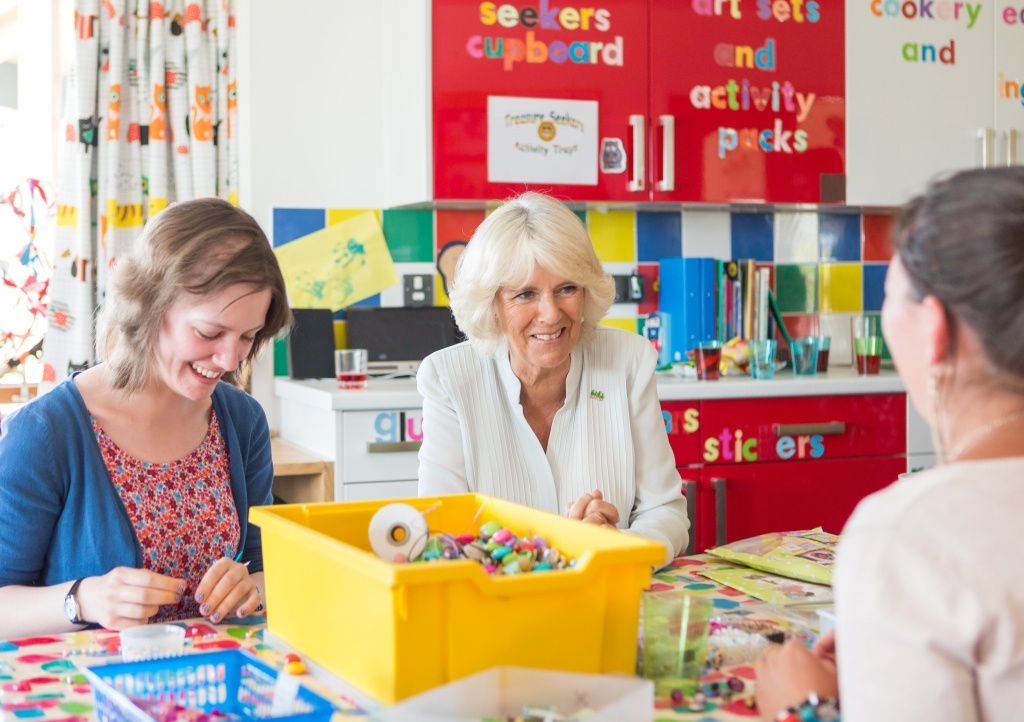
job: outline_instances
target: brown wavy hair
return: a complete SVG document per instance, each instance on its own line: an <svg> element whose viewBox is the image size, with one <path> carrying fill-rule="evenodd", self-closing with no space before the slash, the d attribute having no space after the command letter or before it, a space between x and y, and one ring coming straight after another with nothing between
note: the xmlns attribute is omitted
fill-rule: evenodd
<svg viewBox="0 0 1024 722"><path fill-rule="evenodd" d="M271 290L271 300L263 328L257 332L249 354L237 369L222 378L229 383L240 385L240 377L265 344L291 325L292 317L288 305L284 279L268 238L252 215L222 199L205 198L173 204L148 222L143 232L129 251L117 259L107 297L97 320L97 356L106 363L112 388L131 394L143 388L153 373L154 351L163 318L172 305L184 296L198 298L219 293L238 284L248 284L256 291Z"/></svg>

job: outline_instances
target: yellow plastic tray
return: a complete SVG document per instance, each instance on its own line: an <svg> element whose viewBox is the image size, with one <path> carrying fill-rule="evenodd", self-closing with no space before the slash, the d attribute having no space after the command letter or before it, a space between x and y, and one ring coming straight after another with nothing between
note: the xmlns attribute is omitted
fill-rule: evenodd
<svg viewBox="0 0 1024 722"><path fill-rule="evenodd" d="M268 602L268 627L275 636L386 705L493 666L510 665L589 673L634 672L640 594L650 583L651 569L663 561L665 552L661 544L482 495L471 495L259 507L250 510L250 521L261 527ZM440 502L426 517L431 532L476 533L483 523L495 519L518 535L537 534L577 561L575 568L509 576L489 576L478 563L466 560L408 564L387 563L372 553L367 534L370 519L380 507L398 500L424 510Z"/></svg>

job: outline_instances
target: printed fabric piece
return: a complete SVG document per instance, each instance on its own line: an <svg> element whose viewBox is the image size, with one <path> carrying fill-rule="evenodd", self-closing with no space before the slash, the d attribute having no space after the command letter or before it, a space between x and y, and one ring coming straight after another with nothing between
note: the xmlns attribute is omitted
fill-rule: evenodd
<svg viewBox="0 0 1024 722"><path fill-rule="evenodd" d="M167 621L200 616L199 605L194 598L196 588L211 565L224 556L234 557L240 541L240 527L230 483L229 458L216 414L213 413L208 433L196 449L182 459L167 463L148 463L140 461L119 448L94 419L90 417L100 450L111 478L124 504L141 546L145 569L184 580L186 588L182 601L174 605L164 605L151 621Z"/></svg>

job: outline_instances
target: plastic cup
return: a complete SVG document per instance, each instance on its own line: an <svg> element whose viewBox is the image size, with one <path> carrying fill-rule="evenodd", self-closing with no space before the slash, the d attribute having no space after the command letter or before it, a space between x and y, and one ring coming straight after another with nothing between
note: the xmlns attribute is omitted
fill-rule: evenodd
<svg viewBox="0 0 1024 722"><path fill-rule="evenodd" d="M816 369L817 373L823 373L827 372L829 363L831 336L817 336L818 350Z"/></svg>
<svg viewBox="0 0 1024 722"><path fill-rule="evenodd" d="M131 627L120 632L121 655L123 660L127 662L182 655L184 649L185 628L179 626L167 624L155 624Z"/></svg>
<svg viewBox="0 0 1024 722"><path fill-rule="evenodd" d="M710 380L718 380L720 375L720 366L722 349L720 341L705 341L697 343L694 348L697 374L697 379Z"/></svg>
<svg viewBox="0 0 1024 722"><path fill-rule="evenodd" d="M367 386L368 355L366 349L343 349L335 351L335 365L338 388L344 390L365 390Z"/></svg>
<svg viewBox="0 0 1024 722"><path fill-rule="evenodd" d="M643 610L644 676L654 682L656 697L670 697L677 692L691 698L698 688L706 657L706 645L713 608L712 600L680 591L647 592L642 596Z"/></svg>
<svg viewBox="0 0 1024 722"><path fill-rule="evenodd" d="M768 380L773 379L775 374L775 364L778 342L774 340L755 340L749 342L748 349L750 374L753 379Z"/></svg>
<svg viewBox="0 0 1024 722"><path fill-rule="evenodd" d="M818 357L818 337L811 336L793 338L791 346L793 369L795 375L815 375L817 371Z"/></svg>
<svg viewBox="0 0 1024 722"><path fill-rule="evenodd" d="M872 375L880 373L880 369L883 341L877 316L856 316L851 321L851 335L853 342L854 356L854 362L858 375Z"/></svg>

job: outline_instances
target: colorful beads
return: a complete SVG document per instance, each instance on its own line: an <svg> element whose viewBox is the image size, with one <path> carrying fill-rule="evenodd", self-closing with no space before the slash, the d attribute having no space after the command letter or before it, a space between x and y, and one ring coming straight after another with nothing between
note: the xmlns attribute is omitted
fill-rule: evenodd
<svg viewBox="0 0 1024 722"><path fill-rule="evenodd" d="M479 535L467 534L454 535L442 533L431 535L422 553L410 562L431 562L444 559L469 559L480 563L488 574L515 574L531 572L540 572L573 567L577 563L550 545L542 536L527 536L520 537L496 521L488 521L479 528Z"/></svg>

